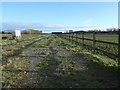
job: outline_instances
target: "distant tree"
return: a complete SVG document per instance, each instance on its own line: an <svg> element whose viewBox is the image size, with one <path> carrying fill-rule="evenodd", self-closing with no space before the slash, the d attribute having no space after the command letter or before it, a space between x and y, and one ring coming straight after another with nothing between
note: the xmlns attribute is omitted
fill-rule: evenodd
<svg viewBox="0 0 120 90"><path fill-rule="evenodd" d="M21 32L24 34L41 34L43 32L41 31L32 29L28 29Z"/></svg>
<svg viewBox="0 0 120 90"><path fill-rule="evenodd" d="M2 34L6 34L3 30L2 33Z"/></svg>

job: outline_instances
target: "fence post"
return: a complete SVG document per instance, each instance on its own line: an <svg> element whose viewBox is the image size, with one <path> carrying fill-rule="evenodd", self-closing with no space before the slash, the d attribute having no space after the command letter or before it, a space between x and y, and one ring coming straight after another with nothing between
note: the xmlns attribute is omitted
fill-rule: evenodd
<svg viewBox="0 0 120 90"><path fill-rule="evenodd" d="M66 38L68 41L68 34L66 32Z"/></svg>
<svg viewBox="0 0 120 90"><path fill-rule="evenodd" d="M66 33L64 33L64 37L66 40Z"/></svg>
<svg viewBox="0 0 120 90"><path fill-rule="evenodd" d="M72 44L73 42L73 32L72 34Z"/></svg>
<svg viewBox="0 0 120 90"><path fill-rule="evenodd" d="M67 33L65 33L65 38L67 41Z"/></svg>
<svg viewBox="0 0 120 90"><path fill-rule="evenodd" d="M73 40L72 38L74 44L74 32L73 34Z"/></svg>
<svg viewBox="0 0 120 90"><path fill-rule="evenodd" d="M71 33L72 36L71 41L73 44L73 33Z"/></svg>
<svg viewBox="0 0 120 90"><path fill-rule="evenodd" d="M68 33L69 35L69 43L70 41L70 33Z"/></svg>
<svg viewBox="0 0 120 90"><path fill-rule="evenodd" d="M96 41L95 43L96 37L95 36L96 32L94 30L93 35L93 52L95 53L96 44L95 46Z"/></svg>
<svg viewBox="0 0 120 90"><path fill-rule="evenodd" d="M84 31L82 34L82 46L84 46Z"/></svg>
<svg viewBox="0 0 120 90"><path fill-rule="evenodd" d="M78 41L77 38L77 32L76 34L76 45Z"/></svg>
<svg viewBox="0 0 120 90"><path fill-rule="evenodd" d="M66 41L67 39L67 32L65 35Z"/></svg>
<svg viewBox="0 0 120 90"><path fill-rule="evenodd" d="M120 27L118 30L118 72L120 76ZM119 79L120 81L120 77L119 75Z"/></svg>

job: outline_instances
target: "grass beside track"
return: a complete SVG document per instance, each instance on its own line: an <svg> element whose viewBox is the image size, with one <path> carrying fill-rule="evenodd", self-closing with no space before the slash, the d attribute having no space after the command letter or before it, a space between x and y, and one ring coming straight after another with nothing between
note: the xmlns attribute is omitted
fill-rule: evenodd
<svg viewBox="0 0 120 90"><path fill-rule="evenodd" d="M34 38L30 40L24 42L25 43L23 48L19 48L21 49L19 53L8 58L6 56L6 61L8 62L2 65L3 73L3 79L2 84L3 82L3 88L115 88L118 86L117 75L117 62L104 56L96 55L94 53L94 55L88 52L82 48L73 44L54 35L49 35L45 36L38 36L41 38ZM19 46L13 46L11 49L18 47ZM20 45L24 44L20 41L19 45ZM6 50L4 47L4 51Z"/></svg>

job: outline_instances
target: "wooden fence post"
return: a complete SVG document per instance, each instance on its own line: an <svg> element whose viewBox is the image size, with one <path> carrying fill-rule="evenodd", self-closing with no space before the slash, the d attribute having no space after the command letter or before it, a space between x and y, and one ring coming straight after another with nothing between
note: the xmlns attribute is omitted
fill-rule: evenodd
<svg viewBox="0 0 120 90"><path fill-rule="evenodd" d="M69 43L70 41L70 32L69 34Z"/></svg>
<svg viewBox="0 0 120 90"><path fill-rule="evenodd" d="M95 41L96 39L95 34L96 34L95 30L93 33L93 49L94 51L93 52L95 53L96 44L95 46L96 43Z"/></svg>
<svg viewBox="0 0 120 90"><path fill-rule="evenodd" d="M72 44L73 42L73 36L74 34L72 32Z"/></svg>
<svg viewBox="0 0 120 90"><path fill-rule="evenodd" d="M67 32L65 35L65 39L67 40Z"/></svg>
<svg viewBox="0 0 120 90"><path fill-rule="evenodd" d="M120 0L118 3L118 82L120 79L120 20L119 22L120 19L120 15L119 17L120 13Z"/></svg>
<svg viewBox="0 0 120 90"><path fill-rule="evenodd" d="M66 34L66 41L67 39L67 32Z"/></svg>
<svg viewBox="0 0 120 90"><path fill-rule="evenodd" d="M68 34L66 34L66 38L68 41Z"/></svg>
<svg viewBox="0 0 120 90"><path fill-rule="evenodd" d="M73 34L71 33L72 38L71 36L71 41L73 44Z"/></svg>
<svg viewBox="0 0 120 90"><path fill-rule="evenodd" d="M66 33L64 33L64 39L66 39Z"/></svg>
<svg viewBox="0 0 120 90"><path fill-rule="evenodd" d="M78 41L77 34L76 32L76 34L76 45Z"/></svg>
<svg viewBox="0 0 120 90"><path fill-rule="evenodd" d="M120 27L118 30L118 70L119 74L120 75ZM119 77L120 80L120 76L119 76Z"/></svg>
<svg viewBox="0 0 120 90"><path fill-rule="evenodd" d="M72 32L71 35L71 44L72 42L73 37L72 36Z"/></svg>
<svg viewBox="0 0 120 90"><path fill-rule="evenodd" d="M74 36L75 34L73 32L73 44L74 42Z"/></svg>
<svg viewBox="0 0 120 90"><path fill-rule="evenodd" d="M84 46L84 31L82 34L82 46Z"/></svg>

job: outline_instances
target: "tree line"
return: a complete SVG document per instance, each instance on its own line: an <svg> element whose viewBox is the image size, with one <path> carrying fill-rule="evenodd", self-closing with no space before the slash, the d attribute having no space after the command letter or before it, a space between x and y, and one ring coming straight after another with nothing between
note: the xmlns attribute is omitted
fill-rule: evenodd
<svg viewBox="0 0 120 90"><path fill-rule="evenodd" d="M43 32L38 30L32 29L27 29L20 32L23 34L41 34ZM15 32L15 30L10 30L12 31L1 31L0 34L14 34Z"/></svg>

